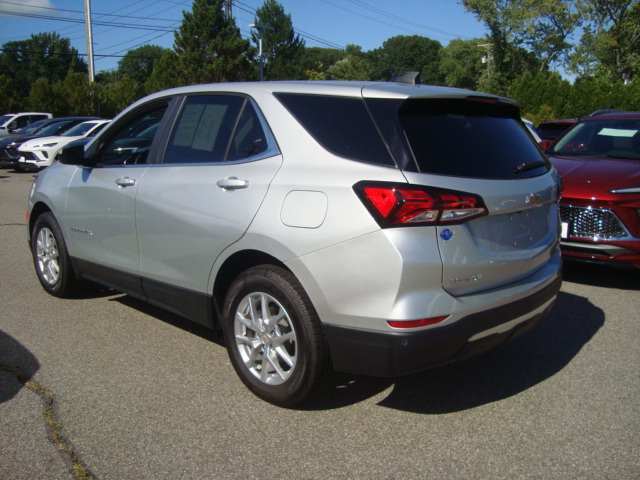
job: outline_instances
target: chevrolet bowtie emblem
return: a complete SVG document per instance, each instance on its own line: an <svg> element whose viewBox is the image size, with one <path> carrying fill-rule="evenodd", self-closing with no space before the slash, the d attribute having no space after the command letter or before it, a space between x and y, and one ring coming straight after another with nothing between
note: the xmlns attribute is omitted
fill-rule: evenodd
<svg viewBox="0 0 640 480"><path fill-rule="evenodd" d="M532 193L527 196L526 201L527 204L535 204L539 202L541 198L541 196L537 194Z"/></svg>

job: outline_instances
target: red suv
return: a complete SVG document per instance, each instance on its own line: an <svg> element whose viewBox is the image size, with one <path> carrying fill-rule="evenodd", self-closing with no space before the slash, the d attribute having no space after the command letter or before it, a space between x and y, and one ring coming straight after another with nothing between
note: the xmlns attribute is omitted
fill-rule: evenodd
<svg viewBox="0 0 640 480"><path fill-rule="evenodd" d="M640 112L619 112L587 117L563 134L546 152L552 162L563 178L564 189L560 203L561 208L562 236L561 247L565 258L607 264L640 268Z"/></svg>

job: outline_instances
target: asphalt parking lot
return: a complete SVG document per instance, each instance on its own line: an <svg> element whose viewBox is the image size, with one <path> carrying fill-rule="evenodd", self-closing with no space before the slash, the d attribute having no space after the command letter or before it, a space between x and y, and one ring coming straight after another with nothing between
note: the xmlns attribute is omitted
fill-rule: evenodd
<svg viewBox="0 0 640 480"><path fill-rule="evenodd" d="M248 392L234 373L223 346L186 321L121 294L105 290L80 298L64 301L47 295L38 284L26 243L25 206L33 175L0 170L0 304L0 480L97 478L103 480L190 479L640 479L640 272L567 265L562 291L551 315L525 336L465 362L394 380L341 376L335 387L305 409L287 410L264 403Z"/></svg>

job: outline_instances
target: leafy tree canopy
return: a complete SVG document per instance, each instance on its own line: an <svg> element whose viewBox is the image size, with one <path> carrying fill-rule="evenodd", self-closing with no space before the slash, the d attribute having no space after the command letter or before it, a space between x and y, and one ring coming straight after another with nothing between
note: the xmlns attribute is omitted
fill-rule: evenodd
<svg viewBox="0 0 640 480"><path fill-rule="evenodd" d="M251 78L253 72L249 59L252 54L249 41L242 38L233 18L226 19L223 7L223 0L194 0L191 12L183 11L183 21L180 27L175 33L174 49L178 57L178 70L174 72L181 84L193 84L214 82L241 81Z"/></svg>
<svg viewBox="0 0 640 480"><path fill-rule="evenodd" d="M455 39L450 41L448 45L441 50L439 63L440 71L443 76L443 81L445 85L455 87L476 90L478 86L478 82L481 76L483 67L483 61L486 62L486 50L480 45L486 42L486 39L479 39L467 40Z"/></svg>
<svg viewBox="0 0 640 480"><path fill-rule="evenodd" d="M438 41L416 35L411 36L395 36L385 41L382 47L370 52L373 69L373 80L387 80L408 71L421 71L421 83L437 85L442 83L442 77L439 71L439 56L442 46Z"/></svg>
<svg viewBox="0 0 640 480"><path fill-rule="evenodd" d="M61 37L58 33L40 33L22 41L8 42L3 45L3 51L0 55L0 73L6 74L12 78L14 87L21 95L26 96L34 82L39 78L43 78L50 82L62 80L71 72L87 73L87 64L78 54L77 50L70 46L70 39Z"/></svg>
<svg viewBox="0 0 640 480"><path fill-rule="evenodd" d="M129 51L125 55L118 63L118 76L126 75L132 80L139 83L145 83L152 73L155 62L160 59L165 49L156 45L145 45Z"/></svg>
<svg viewBox="0 0 640 480"><path fill-rule="evenodd" d="M304 77L304 69L302 61L305 45L304 40L295 33L290 15L285 13L281 4L274 0L267 0L256 12L255 24L270 27L262 30L262 47L264 63L264 80L278 80L299 79ZM251 35L254 43L259 44L259 32L252 31Z"/></svg>

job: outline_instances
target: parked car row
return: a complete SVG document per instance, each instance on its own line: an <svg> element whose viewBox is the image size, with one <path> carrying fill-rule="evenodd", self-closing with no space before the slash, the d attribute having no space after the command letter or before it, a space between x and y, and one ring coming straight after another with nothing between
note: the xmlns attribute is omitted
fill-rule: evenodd
<svg viewBox="0 0 640 480"><path fill-rule="evenodd" d="M0 137L0 167L26 171L37 171L52 164L58 151L70 142L78 138L91 137L97 134L109 121L96 117L79 116L77 117L61 117L41 119L34 122L13 133Z"/></svg>

